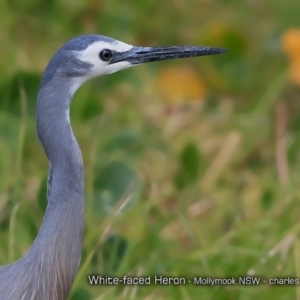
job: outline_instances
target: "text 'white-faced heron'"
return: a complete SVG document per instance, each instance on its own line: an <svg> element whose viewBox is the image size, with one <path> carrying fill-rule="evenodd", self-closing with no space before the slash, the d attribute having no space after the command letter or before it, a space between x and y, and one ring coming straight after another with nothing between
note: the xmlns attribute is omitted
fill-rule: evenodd
<svg viewBox="0 0 300 300"><path fill-rule="evenodd" d="M142 63L161 60L219 54L227 51L220 48L191 46L155 47L137 47L100 35L84 35L75 38L68 42L54 55L43 74L38 95L37 108L37 133L49 161L49 169L47 196L48 204L42 224L34 243L24 257L12 264L0 267L0 299L7 300L62 300L67 298L78 268L81 256L84 225L84 216L85 200L83 164L81 152L70 125L69 113L70 103L75 92L82 84L90 79L101 75L108 74Z"/></svg>

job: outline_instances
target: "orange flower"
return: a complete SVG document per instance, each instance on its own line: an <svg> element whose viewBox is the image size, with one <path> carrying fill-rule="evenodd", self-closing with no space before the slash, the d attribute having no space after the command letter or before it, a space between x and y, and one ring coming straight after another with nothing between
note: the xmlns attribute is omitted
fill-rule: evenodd
<svg viewBox="0 0 300 300"><path fill-rule="evenodd" d="M281 40L281 44L284 51L288 57L289 59L290 66L289 71L290 79L294 84L299 85L300 85L300 29L291 29L287 31L282 35Z"/></svg>
<svg viewBox="0 0 300 300"><path fill-rule="evenodd" d="M183 66L179 67L168 67L162 70L160 74L157 82L158 84L158 88L166 100L167 101L174 104L197 100L203 100L206 93L206 89L204 84L202 80L195 70L192 67Z"/></svg>

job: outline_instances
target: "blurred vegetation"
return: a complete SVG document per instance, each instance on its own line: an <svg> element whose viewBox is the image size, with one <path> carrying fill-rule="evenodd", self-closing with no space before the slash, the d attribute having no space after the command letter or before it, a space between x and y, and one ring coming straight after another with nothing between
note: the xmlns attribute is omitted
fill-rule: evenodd
<svg viewBox="0 0 300 300"><path fill-rule="evenodd" d="M83 255L78 275L70 295L70 300L89 299L251 299L300 299L300 288L296 285L221 286L217 288L189 285L112 286L89 286L87 274L142 276L158 274L169 276L209 276L215 278L245 275L257 275L267 279L275 277L300 277L299 203L300 151L300 92L299 87L300 63L299 31L291 28L299 27L300 1L238 1L234 0L218 1L191 0L157 1L145 0L141 2L80 0L10 1L2 0L0 4L0 258L0 265L10 263L25 254L35 238L41 224L47 202L45 194L48 163L35 134L35 102L41 75L48 61L58 48L74 36L86 33L100 33L135 45L207 45L228 48L229 52L224 55L149 64L97 79L84 85L75 96L71 113L72 125L84 155L86 186L86 224Z"/></svg>

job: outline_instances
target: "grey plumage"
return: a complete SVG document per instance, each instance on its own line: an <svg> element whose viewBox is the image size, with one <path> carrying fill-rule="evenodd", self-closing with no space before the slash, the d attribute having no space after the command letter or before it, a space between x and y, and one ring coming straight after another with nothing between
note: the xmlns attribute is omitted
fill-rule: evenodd
<svg viewBox="0 0 300 300"><path fill-rule="evenodd" d="M62 47L53 57L49 63L42 78L38 95L37 108L37 129L38 135L49 161L48 192L47 190L48 206L39 233L34 243L25 256L14 263L0 268L0 299L7 300L61 300L66 299L76 274L80 260L81 255L84 224L84 184L83 165L81 152L70 125L69 118L69 109L72 98L79 86L89 79L100 75L107 74L144 62L166 59L215 54L226 52L221 48L198 47L141 48L132 46L107 37L96 35L86 35L75 38Z"/></svg>
<svg viewBox="0 0 300 300"><path fill-rule="evenodd" d="M84 224L84 194L83 165L80 150L67 119L66 115L72 96L70 91L72 78L68 78L61 74L59 63L55 65L49 64L50 70L55 67L56 71L55 76L41 84L38 97L37 112L37 128L39 137L51 164L48 185L48 205L41 229L32 247L22 259L10 265L0 268L0 299L14 300L21 299L66 299L77 270L81 254L82 237ZM72 65L70 62L67 68L72 69Z"/></svg>

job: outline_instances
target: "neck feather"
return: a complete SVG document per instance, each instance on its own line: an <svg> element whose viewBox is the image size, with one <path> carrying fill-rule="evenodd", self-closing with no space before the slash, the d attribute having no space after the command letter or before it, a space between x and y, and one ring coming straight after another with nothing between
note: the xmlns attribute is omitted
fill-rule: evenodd
<svg viewBox="0 0 300 300"><path fill-rule="evenodd" d="M72 96L71 82L62 82L55 78L40 90L37 105L37 132L50 163L50 170L48 180L48 204L45 216L39 233L33 245L26 255L16 263L0 268L0 278L4 283L0 284L0 292L9 299L55 299L59 300L66 299L75 277L81 256L84 224L84 189L83 166L81 152L70 125L69 116L69 108ZM64 89L69 86L69 89Z"/></svg>
<svg viewBox="0 0 300 300"><path fill-rule="evenodd" d="M84 224L84 185L83 164L81 152L70 125L69 110L74 91L72 91L72 83L69 79L64 82L55 78L51 82L40 91L38 99L37 110L37 132L50 163L50 169L48 179L48 205L45 217L38 238L43 241L47 248L48 241L51 243L50 252L52 251L58 260L64 260L58 263L66 266L66 272L73 270L70 275L66 273L65 276L73 280L81 257L82 239ZM51 249L51 247L56 247L56 249Z"/></svg>

